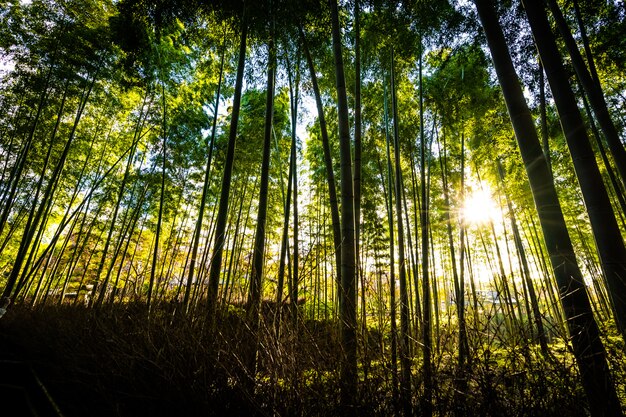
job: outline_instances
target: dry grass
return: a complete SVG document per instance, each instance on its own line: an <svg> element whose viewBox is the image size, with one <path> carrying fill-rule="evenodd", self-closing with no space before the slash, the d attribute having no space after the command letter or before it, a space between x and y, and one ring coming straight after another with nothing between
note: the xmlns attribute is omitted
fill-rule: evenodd
<svg viewBox="0 0 626 417"><path fill-rule="evenodd" d="M254 338L238 312L223 313L218 320L217 331L210 331L203 321L172 316L165 308L155 310L148 321L146 309L139 305L123 305L101 312L75 307L47 307L38 311L16 306L0 321L3 351L10 351L33 363L67 416L166 416L307 415L315 416L340 415L338 377L340 350L335 326L332 322L302 321L295 332L291 319L277 327L269 320L258 329L259 351L256 378L252 378L245 365L246 355L254 346ZM552 359L544 359L533 346L494 347L496 343L474 338L470 369L461 374L456 367L452 330L441 343L441 349L435 357L435 411L437 415L573 416L586 415L584 398L570 354L556 345ZM359 415L385 416L394 414L388 352L381 353L380 334L373 332L368 338L366 366L362 364L359 397L354 401ZM413 365L415 410L418 415L421 393L419 371L421 365L418 353ZM388 340L382 339L383 344L388 348Z"/></svg>

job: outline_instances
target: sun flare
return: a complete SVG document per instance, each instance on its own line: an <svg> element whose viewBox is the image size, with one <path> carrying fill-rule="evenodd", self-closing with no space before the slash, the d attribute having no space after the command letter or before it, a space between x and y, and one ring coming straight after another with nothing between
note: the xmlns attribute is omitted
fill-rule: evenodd
<svg viewBox="0 0 626 417"><path fill-rule="evenodd" d="M498 210L489 190L484 188L472 192L471 194L466 197L462 210L462 219L467 224L484 224L496 218L498 213Z"/></svg>

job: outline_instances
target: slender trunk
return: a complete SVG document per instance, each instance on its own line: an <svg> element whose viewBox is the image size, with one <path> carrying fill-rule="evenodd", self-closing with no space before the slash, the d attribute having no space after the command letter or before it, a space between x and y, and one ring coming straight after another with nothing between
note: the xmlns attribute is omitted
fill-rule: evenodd
<svg viewBox="0 0 626 417"><path fill-rule="evenodd" d="M395 79L395 70L394 53L392 47L391 56L391 89L394 144L395 182L394 186L396 215L398 238L398 258L400 294L400 339L399 348L401 375L400 382L400 398L401 406L405 415L411 415L411 374L409 348L409 324L408 297L406 271L404 239L404 229L402 217L402 196L403 192L400 157L399 126Z"/></svg>
<svg viewBox="0 0 626 417"><path fill-rule="evenodd" d="M413 287L415 294L411 294L409 299L414 301L409 303L409 307L411 307L410 316L414 318L414 336L415 341L419 339L419 335L421 319L421 302L419 294L418 279L419 270L417 266L417 260L418 254L416 254L417 248L412 239L411 230L413 226L416 236L417 241L417 231L419 226L419 222L414 222L412 226L409 214L406 192L403 192L403 201L405 214L405 218L407 226L407 249L409 254L410 266L409 270L411 276L407 276L407 285L411 289L411 278L413 278ZM411 162L411 181L412 195L414 206L413 214L416 214L417 208L415 204L416 192L416 179L414 175L414 170L415 160L411 151L410 164Z"/></svg>
<svg viewBox="0 0 626 417"><path fill-rule="evenodd" d="M247 28L247 23L246 6L244 1L240 40L240 45L236 79L232 110L228 144L225 159L221 191L214 238L213 253L209 272L208 295L208 318L211 323L215 323L216 304L221 271L227 221L230 189L234 159L235 148L241 101L245 63Z"/></svg>
<svg viewBox="0 0 626 417"><path fill-rule="evenodd" d="M208 146L208 152L203 187L194 234L193 244L192 245L189 272L183 300L183 311L188 314L191 289L193 283L194 275L204 215L207 195L209 190L211 166L216 132L216 128L222 82L224 64L224 60L226 52L226 31L224 31L224 36L223 41L217 90L216 95L210 140Z"/></svg>
<svg viewBox="0 0 626 417"><path fill-rule="evenodd" d="M584 96L583 99L583 103L589 124L599 152L601 156L605 169L609 177L615 196L617 199L621 210L620 217L626 214L626 201L617 177L609 161L602 139L592 116L588 101ZM622 222L622 226L624 226L623 221Z"/></svg>
<svg viewBox="0 0 626 417"><path fill-rule="evenodd" d="M265 122L262 161L261 167L259 199L252 260L252 273L250 281L249 304L251 320L255 321L258 320L258 311L261 298L265 247L265 229L267 218L267 212L269 181L270 155L271 149L271 138L274 102L274 86L275 56L274 41L272 37L268 43L269 57L267 80Z"/></svg>
<svg viewBox="0 0 626 417"><path fill-rule="evenodd" d="M322 144L329 196L329 201L331 212L331 222L333 233L334 251L336 266L337 282L341 282L341 254L340 250L341 242L341 227L335 179L331 154L328 134L323 105L313 62L301 27L299 27L305 54L308 65L313 89L315 97L322 140Z"/></svg>
<svg viewBox="0 0 626 417"><path fill-rule="evenodd" d="M279 261L279 268L277 278L276 303L278 309L279 309L278 313L280 314L283 298L284 287L285 265L288 243L291 200L292 189L293 167L294 163L293 158L295 153L293 149L294 144L292 140L290 152L289 166L287 186L287 193L283 197L284 212L280 254ZM283 183L281 177L281 185Z"/></svg>
<svg viewBox="0 0 626 417"><path fill-rule="evenodd" d="M579 6L578 0L573 0L573 3L576 19L579 27L581 38L585 52L585 56L587 60L587 65L588 65L590 74L595 84L599 91L603 91L601 85L591 50L587 33L582 17Z"/></svg>
<svg viewBox="0 0 626 417"><path fill-rule="evenodd" d="M276 300L277 311L276 314L276 325L278 326L282 309L283 294L284 290L285 264L287 256L289 232L290 216L291 200L293 180L295 151L294 146L296 145L295 138L296 138L295 131L296 127L292 125L292 139L290 147L290 153L286 196L284 189L284 180L281 169L280 174L280 182L283 205L283 224L281 240L281 245L279 257L279 267L277 277ZM288 65L289 79L291 79L289 61L287 60ZM281 152L276 139L276 147L279 154ZM293 95L293 91L290 89L290 95Z"/></svg>
<svg viewBox="0 0 626 417"><path fill-rule="evenodd" d="M297 127L298 94L300 78L299 73L299 64L300 58L298 53L296 65L295 93L292 85L291 72L289 72L289 77L291 112L291 157L290 155L291 162L293 198L293 251L292 270L290 276L290 297L292 312L294 323L297 327L299 315L298 311L299 283L300 276L299 229L298 192L297 153L297 137L296 133Z"/></svg>
<svg viewBox="0 0 626 417"><path fill-rule="evenodd" d="M439 146L439 142L437 142L441 172L445 209L444 213L445 217L448 242L453 279L455 299L457 307L457 314L459 329L459 347L458 358L459 368L463 369L465 365L467 357L467 341L465 327L465 309L463 304L460 304L461 292L460 278L457 266L456 254L453 235L451 217L450 213L451 211L449 199L449 187L447 177L447 163L445 134L443 140L443 151ZM461 247L460 256L462 262L463 256L464 226L461 224L460 237ZM462 168L461 173L462 177L460 190L461 194L460 201L463 201L463 194L464 190L463 181L464 177ZM463 151L464 141L462 136L462 167L464 162ZM463 270L463 264L459 267Z"/></svg>
<svg viewBox="0 0 626 417"><path fill-rule="evenodd" d="M243 207L245 200L247 187L248 183L244 181L243 189L241 192L241 200L239 206L235 223L234 232L232 239L232 242L229 259L228 271L226 276L221 299L224 304L227 300L227 295L229 291L233 269L233 265L237 248L238 239L240 232L240 228L241 218L243 211ZM247 218L245 222L247 223ZM243 245L243 238L242 243Z"/></svg>
<svg viewBox="0 0 626 417"><path fill-rule="evenodd" d="M411 152L411 180L413 211L413 222L415 230L416 242L415 246L411 245L412 249L410 251L412 258L413 280L415 291L414 309L415 311L415 340L419 340L420 329L422 318L422 313L421 300L419 294L419 277L418 258L419 258L417 246L419 223L420 202L417 196L419 187L417 180L416 165L416 160L413 152Z"/></svg>
<svg viewBox="0 0 626 417"><path fill-rule="evenodd" d="M459 282L456 296L457 306L457 312L459 320L459 355L458 360L460 368L463 372L469 352L467 337L465 314L466 310L465 291L466 287L465 280L465 240L466 228L465 219L461 219L459 234L460 249L459 274ZM464 203L465 197L465 142L464 131L461 132L461 174L460 201Z"/></svg>
<svg viewBox="0 0 626 417"><path fill-rule="evenodd" d="M362 149L361 94L361 68L360 45L360 0L355 0L354 11L355 53L355 86L354 121L355 125L354 150L354 179L353 183L354 193L355 242L356 268L357 280L361 273L360 255L360 232L361 204L361 159Z"/></svg>
<svg viewBox="0 0 626 417"><path fill-rule="evenodd" d="M343 407L348 407L354 403L357 391L356 318L355 252L353 194L351 151L348 107L341 42L341 33L337 0L331 0L330 4L331 8L332 34L336 84L339 139L341 175L341 277L339 289L339 299L343 357L341 367L341 402Z"/></svg>
<svg viewBox="0 0 626 417"><path fill-rule="evenodd" d="M269 56L267 78L265 122L262 161L261 168L259 198L252 259L252 269L248 299L248 312L249 330L254 341L251 343L252 347L247 365L248 377L254 382L256 371L256 359L259 342L258 330L260 317L259 312L262 293L265 255L265 246L267 215L271 145L271 140L274 106L274 87L276 63L273 28L268 45L268 52Z"/></svg>
<svg viewBox="0 0 626 417"><path fill-rule="evenodd" d="M386 83L384 83L384 117L386 146L387 168L387 183L386 204L389 232L389 262L390 266L389 279L390 302L391 348L392 389L394 402L398 397L398 380L397 357L397 339L396 288L395 265L395 243L394 232L393 209L393 186L394 182L390 149L390 140L388 130L388 113ZM381 179L384 178L381 171Z"/></svg>
<svg viewBox="0 0 626 417"><path fill-rule="evenodd" d="M427 190L426 175L427 164L426 157L427 147L424 132L423 96L422 73L422 58L421 39L420 41L419 72L419 91L420 135L420 164L421 200L420 220L422 255L422 281L423 317L422 339L423 347L423 375L424 385L423 412L425 416L432 416L433 379L431 358L432 352L431 305L430 280L429 267L429 203Z"/></svg>
<svg viewBox="0 0 626 417"><path fill-rule="evenodd" d="M544 69L540 59L539 62L539 78L540 100L540 118L541 134L543 149L544 154L550 170L552 172L551 160L548 129L547 122L547 109L545 89L545 84Z"/></svg>
<svg viewBox="0 0 626 417"><path fill-rule="evenodd" d="M162 79L162 103L163 109L162 132L162 156L161 181L159 205L153 251L150 272L150 276L147 297L147 307L148 313L150 316L153 302L153 295L157 269L163 216L163 211L165 199L166 162L167 158L167 153L166 153L168 129L167 124L167 115L166 94L164 82Z"/></svg>

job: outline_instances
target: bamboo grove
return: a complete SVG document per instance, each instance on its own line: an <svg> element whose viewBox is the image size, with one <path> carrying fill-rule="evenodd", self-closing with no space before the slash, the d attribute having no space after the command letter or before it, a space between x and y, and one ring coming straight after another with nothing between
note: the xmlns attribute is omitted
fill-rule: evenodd
<svg viewBox="0 0 626 417"><path fill-rule="evenodd" d="M210 351L232 350L237 359L236 383L253 396L264 384L306 386L308 379L326 378L337 382L336 400L343 415L357 414L374 385L391 406L380 414L464 415L463 404L479 386L471 375L490 375L489 364L525 371L510 373L529 382L544 364L573 375L574 391L586 399L585 414L620 415L626 402L622 356L626 331L626 151L624 147L626 46L623 39L626 11L621 1L413 1L360 0L319 2L279 0L245 1L91 0L87 1L11 0L0 3L0 286L5 301L35 309L62 306L103 314L125 306L139 308L138 322L165 318L169 325L194 324L210 341L237 325L241 344ZM327 368L299 362L291 373L275 364L281 349L323 350L330 343Z"/></svg>

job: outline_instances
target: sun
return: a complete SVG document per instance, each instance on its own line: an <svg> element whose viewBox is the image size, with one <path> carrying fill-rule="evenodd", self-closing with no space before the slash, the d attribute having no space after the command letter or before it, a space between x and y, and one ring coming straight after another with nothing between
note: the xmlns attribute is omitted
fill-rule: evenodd
<svg viewBox="0 0 626 417"><path fill-rule="evenodd" d="M485 224L495 219L498 215L498 211L496 205L488 188L481 188L466 196L461 213L464 223L469 224Z"/></svg>

